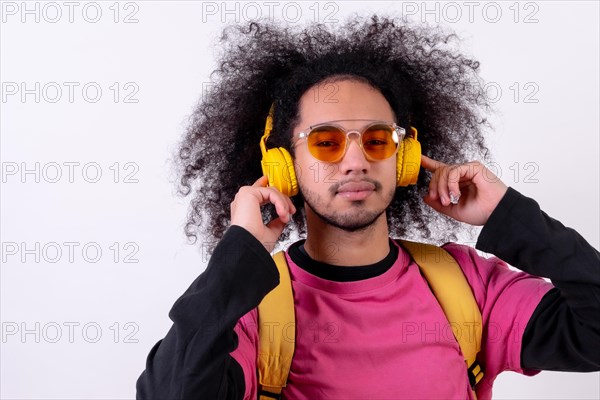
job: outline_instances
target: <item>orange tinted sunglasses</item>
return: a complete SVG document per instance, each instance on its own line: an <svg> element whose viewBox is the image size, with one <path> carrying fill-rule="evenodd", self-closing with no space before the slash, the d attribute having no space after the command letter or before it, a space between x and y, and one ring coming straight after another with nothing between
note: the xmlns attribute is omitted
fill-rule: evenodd
<svg viewBox="0 0 600 400"><path fill-rule="evenodd" d="M357 135L359 145L366 157L370 161L378 161L386 159L396 154L400 142L404 137L406 133L405 129L393 123L383 121L363 119L351 119L347 120L334 120L311 126L307 130L300 132L294 145L300 140L306 138L309 151L314 158L321 161L333 163L340 161L344 156L349 146L350 135ZM335 123L343 121L367 121L371 122L358 130L347 130Z"/></svg>

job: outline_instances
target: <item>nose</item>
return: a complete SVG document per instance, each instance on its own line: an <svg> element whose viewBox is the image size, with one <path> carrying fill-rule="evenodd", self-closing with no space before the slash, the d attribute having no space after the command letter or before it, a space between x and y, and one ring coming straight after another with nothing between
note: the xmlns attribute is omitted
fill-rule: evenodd
<svg viewBox="0 0 600 400"><path fill-rule="evenodd" d="M360 138L358 134L350 134L348 139L349 141L347 150L344 156L339 163L340 172L345 175L354 174L365 174L370 168L370 164L362 150L359 143Z"/></svg>

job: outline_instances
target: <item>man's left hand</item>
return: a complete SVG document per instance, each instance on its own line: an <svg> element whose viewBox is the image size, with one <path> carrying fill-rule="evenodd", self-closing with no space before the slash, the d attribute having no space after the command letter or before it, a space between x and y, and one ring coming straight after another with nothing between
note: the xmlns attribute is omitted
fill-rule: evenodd
<svg viewBox="0 0 600 400"><path fill-rule="evenodd" d="M481 163L477 161L460 164L448 165L423 155L421 155L421 166L433 173L429 187L429 192L424 198L425 203L438 211L459 221L475 225L484 225L506 192L508 188L501 180Z"/></svg>

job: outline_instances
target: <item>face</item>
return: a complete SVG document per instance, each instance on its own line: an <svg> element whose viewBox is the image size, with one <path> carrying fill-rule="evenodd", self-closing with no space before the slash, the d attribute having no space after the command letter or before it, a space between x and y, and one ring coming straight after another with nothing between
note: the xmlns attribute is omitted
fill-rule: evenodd
<svg viewBox="0 0 600 400"><path fill-rule="evenodd" d="M299 188L305 200L305 208L309 223L316 218L325 223L350 232L367 228L380 218L385 219L385 211L392 201L396 187L396 155L383 160L369 161L361 149L358 140L358 135L352 134L346 153L341 160L331 163L317 160L309 152L306 138L298 140L299 133L310 126L334 120L346 130L361 130L370 121L351 121L361 119L394 122L394 114L386 99L379 91L364 83L350 80L342 80L325 85L319 84L309 90L301 97L299 105L300 119L294 129L295 153L295 165L298 177ZM334 88L334 94L330 96L323 96L323 87Z"/></svg>

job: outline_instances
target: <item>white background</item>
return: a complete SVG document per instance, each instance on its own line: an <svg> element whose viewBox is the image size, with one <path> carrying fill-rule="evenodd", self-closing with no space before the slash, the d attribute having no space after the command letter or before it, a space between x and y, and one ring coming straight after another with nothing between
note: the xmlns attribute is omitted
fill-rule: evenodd
<svg viewBox="0 0 600 400"><path fill-rule="evenodd" d="M49 3L2 2L1 51L1 151L2 173L1 213L2 257L1 280L1 398L28 399L135 398L135 384L151 346L165 335L171 324L167 314L175 300L207 265L201 239L196 246L187 245L182 229L187 211L187 200L177 197L169 159L214 65L214 46L225 22L243 21L261 14L294 23L298 20L342 21L349 12L392 11L431 24L439 23L455 30L465 39L462 48L479 60L497 109L489 142L503 181L537 200L546 212L579 232L595 247L599 248L599 131L598 2L471 2L435 3L411 2L235 3L180 1L97 2ZM600 398L600 375L544 372L532 379L507 372L497 379L494 398L559 399ZM20 174L25 169L34 171L38 162L39 173ZM68 165L74 165L71 180ZM103 252L95 261L97 248ZM103 175L93 184L98 171Z"/></svg>

